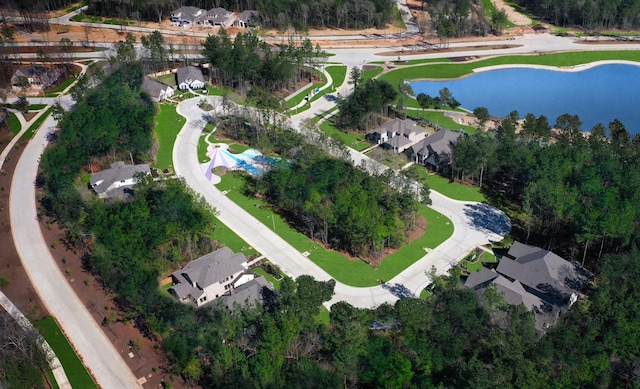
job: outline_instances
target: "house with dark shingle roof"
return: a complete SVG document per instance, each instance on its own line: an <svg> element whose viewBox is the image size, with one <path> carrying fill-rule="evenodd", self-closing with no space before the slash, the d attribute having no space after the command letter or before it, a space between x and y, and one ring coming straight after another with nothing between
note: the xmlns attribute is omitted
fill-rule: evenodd
<svg viewBox="0 0 640 389"><path fill-rule="evenodd" d="M36 88L45 89L54 84L63 73L62 67L57 66L28 65L30 66L19 66L15 71L12 77L11 81L14 86L20 85L20 78L23 77L27 80L30 86Z"/></svg>
<svg viewBox="0 0 640 389"><path fill-rule="evenodd" d="M384 148L392 150L396 153L400 153L404 151L427 136L427 131L423 128L417 125L413 120L405 119L404 120L396 118L385 123L366 135L370 141L383 146Z"/></svg>
<svg viewBox="0 0 640 389"><path fill-rule="evenodd" d="M216 299L226 294L230 294L231 290L253 279L253 275L247 272L248 266L246 256L241 253L234 253L229 247L224 247L188 263L185 267L172 274L173 283L169 291L179 301L183 303L192 303L199 307Z"/></svg>
<svg viewBox="0 0 640 389"><path fill-rule="evenodd" d="M225 9L220 7L216 7L211 9L208 11L205 19L209 24L213 26L217 26L226 27L232 25L235 19L233 13Z"/></svg>
<svg viewBox="0 0 640 389"><path fill-rule="evenodd" d="M518 242L514 242L507 255L501 259L496 269L481 268L480 272L472 272L467 278L464 285L475 290L481 299L487 288L492 285L502 294L506 303L512 305L523 305L535 314L537 330L544 330L555 322L563 311L569 308L577 299L580 292L590 283L594 276L578 264L569 262L550 251Z"/></svg>
<svg viewBox="0 0 640 389"><path fill-rule="evenodd" d="M456 142L461 135L461 133L445 129L440 129L435 133L414 144L406 150L407 158L416 163L431 166L438 170L442 167L445 159L442 157L446 154L451 155L451 145Z"/></svg>
<svg viewBox="0 0 640 389"><path fill-rule="evenodd" d="M92 175L90 179L90 186L96 192L100 198L107 199L123 199L129 197L133 194L133 186L137 183L135 176L140 173L150 175L150 169L148 164L126 165L123 161L119 161L112 164L110 169L103 170Z"/></svg>
<svg viewBox="0 0 640 389"><path fill-rule="evenodd" d="M191 89L202 89L205 87L204 78L202 71L198 68L193 66L188 66L181 68L177 69L176 76L177 81L178 89L182 90Z"/></svg>
<svg viewBox="0 0 640 389"><path fill-rule="evenodd" d="M260 24L260 16L258 12L253 10L245 10L233 21L232 25L235 27L246 28Z"/></svg>
<svg viewBox="0 0 640 389"><path fill-rule="evenodd" d="M193 25L197 23L200 23L206 19L207 14L206 10L191 6L185 6L177 9L171 12L170 21L177 23L181 26L188 25Z"/></svg>
<svg viewBox="0 0 640 389"><path fill-rule="evenodd" d="M160 102L167 98L171 98L174 94L174 89L170 86L162 83L150 78L144 77L142 85L142 89L150 94L154 101Z"/></svg>
<svg viewBox="0 0 640 389"><path fill-rule="evenodd" d="M263 297L266 290L273 292L273 288L270 283L266 281L264 277L257 277L250 281L230 290L230 294L225 295L220 298L224 304L229 309L233 309L236 304L240 306L250 304L258 305L263 303Z"/></svg>

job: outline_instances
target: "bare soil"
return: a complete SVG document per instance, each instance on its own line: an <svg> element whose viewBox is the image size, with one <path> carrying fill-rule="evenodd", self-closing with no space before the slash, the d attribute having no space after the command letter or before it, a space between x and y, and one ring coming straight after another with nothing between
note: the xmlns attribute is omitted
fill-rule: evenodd
<svg viewBox="0 0 640 389"><path fill-rule="evenodd" d="M105 323L101 328L114 345L137 378L145 378L147 382L143 387L152 388L160 387L162 381L171 382L174 388L190 388L179 378L168 373L169 364L161 351L161 341L152 341L144 337L131 321L125 320L124 314L120 312L113 302L113 295L103 289L95 277L84 269L80 256L80 252L66 244L66 233L53 221L43 216L40 224L41 232L61 270L78 296L83 302L98 324ZM21 139L9 154L3 166L0 183L0 275L5 276L9 283L1 289L30 320L37 320L50 315L37 295L22 265L14 245L10 227L9 210L9 195L12 176L18 160L27 141ZM5 147L12 135L5 126L0 131L0 148Z"/></svg>

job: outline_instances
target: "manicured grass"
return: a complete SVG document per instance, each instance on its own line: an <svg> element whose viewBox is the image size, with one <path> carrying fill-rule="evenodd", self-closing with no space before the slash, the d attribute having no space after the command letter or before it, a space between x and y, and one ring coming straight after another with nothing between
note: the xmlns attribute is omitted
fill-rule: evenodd
<svg viewBox="0 0 640 389"><path fill-rule="evenodd" d="M40 321L34 323L45 339L49 344L60 361L72 387L77 388L97 388L96 384L91 377L64 335L56 322L52 317L48 317Z"/></svg>
<svg viewBox="0 0 640 389"><path fill-rule="evenodd" d="M511 55L489 58L484 60L466 63L436 64L429 64L422 66L404 67L389 72L379 77L389 82L395 87L402 81L428 78L433 79L453 79L472 73L474 69L488 66L518 64L528 64L554 66L573 66L603 60L624 60L640 62L640 51L581 51L577 52L571 52L530 55Z"/></svg>
<svg viewBox="0 0 640 389"><path fill-rule="evenodd" d="M494 255L484 251L482 251L476 259L470 260L466 259L460 262L461 266L466 267L467 271L471 272L480 271L483 266L483 263L495 263L498 261Z"/></svg>
<svg viewBox="0 0 640 389"><path fill-rule="evenodd" d="M45 108L48 106L45 104L31 104L28 106L28 110L31 111L37 111Z"/></svg>
<svg viewBox="0 0 640 389"><path fill-rule="evenodd" d="M215 240L220 242L235 252L242 252L247 256L252 255L257 253L257 250L251 247L240 237L234 232L221 222L217 220L214 223L215 228L214 231L210 237Z"/></svg>
<svg viewBox="0 0 640 389"><path fill-rule="evenodd" d="M458 183L449 181L448 179L436 174L430 174L426 180L426 182L430 188L450 198L457 200L465 201L488 202L481 192L480 194L479 188L465 185Z"/></svg>
<svg viewBox="0 0 640 389"><path fill-rule="evenodd" d="M345 66L327 66L326 69L331 76L333 80L332 84L333 88L337 88L343 84L346 77L347 67Z"/></svg>
<svg viewBox="0 0 640 389"><path fill-rule="evenodd" d="M311 97L311 91L321 87L327 83L327 80L323 73L315 71L315 74L321 77L321 81L313 83L313 84L302 91L286 102L286 108L292 108L302 102L306 96L310 97L310 101L314 100L317 94ZM300 107L300 111L304 110Z"/></svg>
<svg viewBox="0 0 640 389"><path fill-rule="evenodd" d="M453 130L461 130L471 134L477 132L477 129L471 126L468 126L457 123L452 119L445 116L443 111L433 111L418 109L408 109L408 115L413 117L422 118L427 120L437 125Z"/></svg>
<svg viewBox="0 0 640 389"><path fill-rule="evenodd" d="M206 141L207 137L211 134L205 133L204 133L200 136L199 140L198 149L197 151L198 155L198 161L201 163L209 162L210 158L206 155L208 147L209 144Z"/></svg>
<svg viewBox="0 0 640 389"><path fill-rule="evenodd" d="M55 97L60 93L63 91L73 83L76 79L76 77L70 77L59 85L53 88L49 89L47 89L44 93L46 97Z"/></svg>
<svg viewBox="0 0 640 389"><path fill-rule="evenodd" d="M422 64L433 63L451 63L452 61L448 58L429 58L427 59L419 59L411 60L407 61L402 64L398 64L402 66Z"/></svg>
<svg viewBox="0 0 640 389"><path fill-rule="evenodd" d="M272 275L268 273L263 269L261 267L257 267L253 269L253 272L264 277L266 280L272 284L275 290L279 290L280 289L282 280L277 279Z"/></svg>
<svg viewBox="0 0 640 389"><path fill-rule="evenodd" d="M229 145L229 150L230 152L235 154L239 154L249 149L250 147L246 145L235 143L233 143Z"/></svg>
<svg viewBox="0 0 640 389"><path fill-rule="evenodd" d="M31 139L38 130L42 124L45 120L51 113L52 108L51 108L46 111L35 121L30 126L27 131L23 134L22 139Z"/></svg>
<svg viewBox="0 0 640 389"><path fill-rule="evenodd" d="M330 312L326 307L322 306L321 305L319 313L314 318L316 323L319 324L324 324L328 326L330 323Z"/></svg>
<svg viewBox="0 0 640 389"><path fill-rule="evenodd" d="M353 148L359 151L363 150L372 145L364 139L364 134L356 134L346 133L336 128L333 124L333 120L329 119L320 124L320 129L324 132L329 136L343 143L349 147Z"/></svg>
<svg viewBox="0 0 640 389"><path fill-rule="evenodd" d="M361 74L363 83L370 79L374 78L380 74L383 70L383 68L379 66L375 67L375 68L362 71Z"/></svg>
<svg viewBox="0 0 640 389"><path fill-rule="evenodd" d="M331 65L326 67L326 71L331 75L333 81L330 87L320 91L311 97L309 101L312 102L317 100L324 96L324 95L333 93L336 89L344 83L347 67L343 65ZM323 79L323 83L316 83L287 102L286 107L290 108L294 107L302 101L306 95L310 93L312 89L318 88L322 88L327 82L326 78L322 75ZM309 103L296 110L296 113L302 112L309 108Z"/></svg>
<svg viewBox="0 0 640 389"><path fill-rule="evenodd" d="M175 87L177 86L176 75L172 73L168 74L155 77L156 80L160 82L170 86Z"/></svg>
<svg viewBox="0 0 640 389"><path fill-rule="evenodd" d="M378 285L380 280L388 281L426 254L424 247L433 249L450 237L453 232L453 226L449 219L430 208L421 205L419 213L426 218L428 223L427 231L419 238L404 246L395 253L385 258L379 268L375 269L368 264L360 260L349 260L337 252L324 249L304 235L291 227L287 222L274 212L261 199L245 197L241 192L244 184L243 177L239 174L227 174L222 177L222 182L217 185L218 189L228 191L227 196L246 211L271 229L275 228L275 232L300 252L310 252L308 258L326 271L335 279L348 285L360 287L365 287Z"/></svg>
<svg viewBox="0 0 640 389"><path fill-rule="evenodd" d="M173 166L172 163L172 154L173 148L177 135L180 131L185 121L185 119L177 113L175 106L166 104L160 104L160 112L156 118L157 125L154 129L159 145L156 157L156 163L153 167L160 169L165 169Z"/></svg>
<svg viewBox="0 0 640 389"><path fill-rule="evenodd" d="M8 126L10 131L14 134L18 134L21 130L21 125L19 120L16 115L12 112L8 112L9 116L7 124Z"/></svg>

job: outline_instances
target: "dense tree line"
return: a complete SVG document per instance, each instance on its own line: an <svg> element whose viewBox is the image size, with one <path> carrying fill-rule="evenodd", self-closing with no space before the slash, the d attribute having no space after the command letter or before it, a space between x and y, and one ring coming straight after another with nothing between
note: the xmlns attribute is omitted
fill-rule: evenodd
<svg viewBox="0 0 640 389"><path fill-rule="evenodd" d="M351 74L350 81L354 87L354 91L349 96L338 102L339 112L335 120L336 126L343 129L358 129L363 130L369 128L377 123L379 116L388 114L389 105L393 102L397 95L396 91L391 84L383 80L372 79L367 81L363 84L357 71Z"/></svg>
<svg viewBox="0 0 640 389"><path fill-rule="evenodd" d="M319 239L325 245L357 255L366 256L376 256L388 247L396 248L402 245L415 226L418 204L415 191L408 187L404 190L393 190L393 175L371 175L344 161L325 157L321 155L310 158L305 154L289 164L281 164L271 170L259 180L259 191L272 204L293 218L298 226L310 237Z"/></svg>
<svg viewBox="0 0 640 389"><path fill-rule="evenodd" d="M193 0L189 1L176 0L143 2L130 2L124 5L120 1L110 0L89 0L87 13L107 17L151 21L160 21L169 17L171 12L182 6L193 6L207 10L216 7L222 7L228 10L239 12L246 10L257 10L261 16L261 23L264 27L285 30L291 26L300 31L305 31L311 28L331 28L354 29L377 27L382 28L392 19L394 2L389 0L350 0L346 1L326 0L320 1L298 0L274 0L258 1L250 0L234 1L230 0L214 1Z"/></svg>
<svg viewBox="0 0 640 389"><path fill-rule="evenodd" d="M262 89L269 93L307 77L311 77L313 71L306 66L313 66L326 55L318 46L314 48L310 40L306 39L301 45L297 45L293 42L273 48L267 44L252 32L240 33L232 40L226 30L221 30L215 35L209 35L203 44L202 56L212 65L211 76L212 81L219 85L242 89L249 87L253 89Z"/></svg>
<svg viewBox="0 0 640 389"><path fill-rule="evenodd" d="M542 18L556 25L566 27L580 27L589 32L595 32L605 29L622 29L626 31L638 28L640 24L640 1L635 0L625 1L603 0L590 0L582 2L577 2L566 0L554 0L547 2L536 0L517 0L516 2L533 14Z"/></svg>
<svg viewBox="0 0 640 389"><path fill-rule="evenodd" d="M603 252L615 251L628 246L637 235L635 227L640 219L640 194L640 177L637 173L640 166L640 137L631 139L628 132L617 119L608 124L608 137L605 127L599 124L592 129L588 137L581 132L579 117L566 114L559 117L554 126L559 130L552 143L550 126L545 116L526 115L520 131L516 133L518 115L516 111L507 117L492 136L480 132L460 138L452 149L452 174L460 178L470 178L515 204L522 215L520 227L522 238L550 248L559 248L575 259L585 260L590 252L592 259L600 258Z"/></svg>

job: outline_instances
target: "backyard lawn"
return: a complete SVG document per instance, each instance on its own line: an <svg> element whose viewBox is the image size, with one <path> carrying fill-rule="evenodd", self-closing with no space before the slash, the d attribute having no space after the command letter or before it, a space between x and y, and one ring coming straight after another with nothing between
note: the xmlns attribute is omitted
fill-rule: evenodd
<svg viewBox="0 0 640 389"><path fill-rule="evenodd" d="M168 74L155 77L156 80L172 87L176 87L177 85L176 76L173 72Z"/></svg>
<svg viewBox="0 0 640 389"><path fill-rule="evenodd" d="M97 388L97 386L87 371L56 322L52 317L48 317L33 324L37 327L60 361L68 378L70 383L73 388Z"/></svg>
<svg viewBox="0 0 640 389"><path fill-rule="evenodd" d="M456 182L452 182L448 179L436 174L429 174L426 181L430 188L450 198L457 200L464 201L487 202L486 198L480 192L478 187L464 185Z"/></svg>
<svg viewBox="0 0 640 389"><path fill-rule="evenodd" d="M381 265L377 270L361 260L349 260L339 253L324 249L305 235L292 228L287 222L274 212L260 199L246 197L242 192L244 180L240 174L227 174L222 177L222 182L216 186L221 190L227 190L227 196L242 208L275 232L300 252L309 252L308 258L326 271L335 279L348 285L360 287L365 287L378 285L380 280L388 281L410 265L426 254L425 248L433 249L450 237L453 232L453 226L448 218L432 209L421 205L420 214L426 217L428 223L427 232L420 237L383 260Z"/></svg>
<svg viewBox="0 0 640 389"><path fill-rule="evenodd" d="M346 133L343 131L336 128L333 124L333 120L329 119L320 124L320 129L326 134L330 137L337 140L341 142L347 146L359 151L363 150L372 145L364 139L364 134L360 134Z"/></svg>
<svg viewBox="0 0 640 389"><path fill-rule="evenodd" d="M159 144L154 167L160 169L165 169L173 166L172 163L172 156L173 148L177 135L180 131L185 121L185 119L177 113L175 106L166 104L160 104L160 112L156 118L156 126L154 130Z"/></svg>

